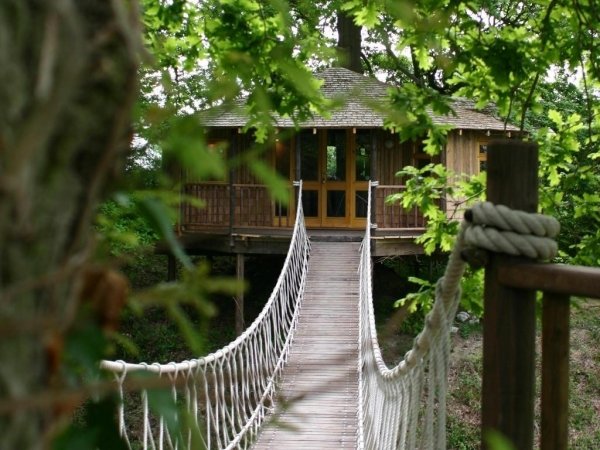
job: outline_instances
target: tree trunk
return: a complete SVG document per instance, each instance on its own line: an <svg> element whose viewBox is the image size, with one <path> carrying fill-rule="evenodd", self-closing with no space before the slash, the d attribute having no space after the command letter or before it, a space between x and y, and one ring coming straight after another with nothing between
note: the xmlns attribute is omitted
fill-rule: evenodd
<svg viewBox="0 0 600 450"><path fill-rule="evenodd" d="M358 73L363 73L361 62L361 27L355 24L352 16L348 16L343 11L338 11L337 16L338 40L338 47L341 53L341 66Z"/></svg>
<svg viewBox="0 0 600 450"><path fill-rule="evenodd" d="M79 296L84 282L83 275L90 264L93 250L93 222L96 207L118 177L131 136L130 124L133 104L137 96L137 52L139 44L138 12L132 9L135 2L82 0L47 1L31 0L4 0L0 5L0 339L0 432L3 449L36 449L48 446L49 430L58 403L53 401L67 386L66 378L59 367L49 368L49 352L60 361L61 344L81 312ZM69 389L78 389L83 381L70 378Z"/></svg>

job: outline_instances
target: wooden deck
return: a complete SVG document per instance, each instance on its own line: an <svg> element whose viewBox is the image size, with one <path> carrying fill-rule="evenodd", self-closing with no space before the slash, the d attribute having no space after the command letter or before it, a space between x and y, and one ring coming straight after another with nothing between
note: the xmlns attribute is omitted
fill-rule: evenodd
<svg viewBox="0 0 600 450"><path fill-rule="evenodd" d="M259 450L274 449L294 450L299 449L357 449L358 379L358 355L359 289L358 282L359 244L354 242L312 242L311 250L307 283L298 326L287 365L284 370L276 407L276 412L271 421L265 425L254 448Z"/></svg>

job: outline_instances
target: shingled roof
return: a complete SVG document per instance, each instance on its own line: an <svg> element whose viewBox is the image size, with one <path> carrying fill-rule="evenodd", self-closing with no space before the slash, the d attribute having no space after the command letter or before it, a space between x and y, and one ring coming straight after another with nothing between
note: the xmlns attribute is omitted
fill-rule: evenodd
<svg viewBox="0 0 600 450"><path fill-rule="evenodd" d="M324 80L321 90L327 98L343 99L342 106L332 112L329 118L316 116L302 123L301 127L312 128L344 128L348 127L365 128L378 128L383 126L384 119L383 114L372 107L374 102L386 102L389 88L393 87L374 78L364 76L344 68L336 67L326 69L315 76ZM517 131L518 127L508 124L505 129L504 122L498 119L490 112L475 109L474 102L464 99L454 99L451 104L457 116L445 116L431 115L434 123L451 125L458 129L512 131ZM210 127L243 127L247 122L247 117L244 113L244 107L242 101L232 108L226 109L217 107L201 112L201 118L203 125ZM288 118L277 117L277 127L293 127L294 123Z"/></svg>

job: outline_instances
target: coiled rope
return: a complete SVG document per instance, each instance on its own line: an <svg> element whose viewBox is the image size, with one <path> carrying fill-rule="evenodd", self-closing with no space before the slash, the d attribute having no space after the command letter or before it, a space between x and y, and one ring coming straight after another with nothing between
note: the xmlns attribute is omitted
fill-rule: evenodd
<svg viewBox="0 0 600 450"><path fill-rule="evenodd" d="M560 224L555 218L537 213L527 213L523 211L513 210L503 205L495 205L489 202L475 204L465 218L470 221L470 225L465 230L465 242L467 246L483 248L490 251L512 255L519 255L538 260L547 260L556 256L558 249L557 245L553 238L557 236L560 229Z"/></svg>

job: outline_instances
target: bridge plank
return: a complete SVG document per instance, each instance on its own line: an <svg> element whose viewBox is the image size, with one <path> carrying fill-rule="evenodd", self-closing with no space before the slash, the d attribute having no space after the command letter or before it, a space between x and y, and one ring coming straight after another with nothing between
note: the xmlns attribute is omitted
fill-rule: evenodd
<svg viewBox="0 0 600 450"><path fill-rule="evenodd" d="M335 449L356 449L358 424L358 352L359 284L357 271L359 262L359 244L347 242L312 242L308 277L297 329L288 360L279 387L275 413L264 427L253 449L257 450L282 449L290 450L316 448L324 450Z"/></svg>

